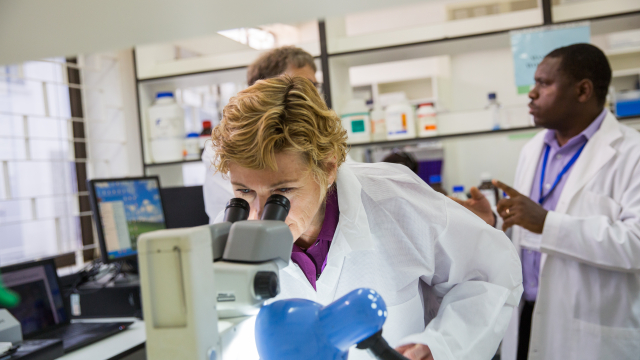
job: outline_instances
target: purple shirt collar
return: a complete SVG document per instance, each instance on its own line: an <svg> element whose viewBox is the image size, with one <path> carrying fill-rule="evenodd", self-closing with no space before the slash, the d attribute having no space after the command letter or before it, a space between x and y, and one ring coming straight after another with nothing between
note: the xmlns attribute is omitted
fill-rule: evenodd
<svg viewBox="0 0 640 360"><path fill-rule="evenodd" d="M594 121L584 130L579 134L570 139L564 146L570 146L574 145L578 143L582 144L585 140L587 141L592 138L595 133L597 132L605 118L607 113L605 108ZM544 139L545 144L549 145L552 149L557 151L560 147L556 139L556 130L547 130Z"/></svg>
<svg viewBox="0 0 640 360"><path fill-rule="evenodd" d="M338 197L336 189L333 189L327 196L325 208L325 214L321 230L315 243L305 251L297 245L293 244L291 260L299 266L315 290L316 288L316 282L326 266L329 249L338 225L339 217Z"/></svg>

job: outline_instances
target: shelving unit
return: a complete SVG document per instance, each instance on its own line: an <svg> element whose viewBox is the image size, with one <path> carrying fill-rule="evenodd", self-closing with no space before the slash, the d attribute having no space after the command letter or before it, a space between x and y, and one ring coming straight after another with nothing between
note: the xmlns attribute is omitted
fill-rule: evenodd
<svg viewBox="0 0 640 360"><path fill-rule="evenodd" d="M536 129L530 127L526 107L528 100L527 95L516 95L510 51L510 31L567 22L590 20L592 38L599 41L609 33L640 28L640 9L628 4L587 18L582 17L568 18L561 14L568 5L556 4L556 0L541 0L538 5L520 10L503 12L481 17L448 21L429 25L421 24L403 29L394 29L377 32L353 34L344 18L330 18L318 23L318 42L310 45L311 53L317 55L318 79L324 79L324 89L334 110L339 113L346 101L354 96L354 90L370 89L374 102L378 94L404 87L424 87L409 97L413 104L433 101L441 112L441 135L434 137L351 145L354 152L371 147L391 147L430 141L455 141L491 135L507 135ZM179 166L198 162L198 160L156 164L151 162L146 149L146 108L152 101L154 92L182 87L225 82L244 81L246 66L259 52L249 56L217 54L218 61L213 61L212 56L183 60L181 66L156 64L152 70L137 76L144 163L146 171L177 171ZM366 79L352 82L353 69L390 66L395 62L425 63L436 61L440 64L429 69L421 68L418 75L383 79ZM607 49L606 53L612 64L614 77L619 77L640 74L640 50L634 47L623 49ZM497 93L513 120L509 129L490 132L483 109L488 91ZM490 64L491 68L483 69L486 75L456 70L464 67L468 68L476 62L480 64ZM495 74L501 76L501 83L480 81L480 77ZM367 16L375 18L376 14L356 14L350 22L365 21ZM519 6L530 0L503 0L503 4L522 1ZM571 6L589 6L590 2L582 2ZM430 2L424 4L424 12L430 6ZM241 60L224 62L235 57Z"/></svg>

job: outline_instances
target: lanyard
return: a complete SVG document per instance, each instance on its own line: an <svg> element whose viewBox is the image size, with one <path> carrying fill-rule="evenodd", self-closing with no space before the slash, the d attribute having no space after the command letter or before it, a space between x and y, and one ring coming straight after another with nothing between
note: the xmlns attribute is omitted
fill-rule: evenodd
<svg viewBox="0 0 640 360"><path fill-rule="evenodd" d="M547 143L542 167L540 182L539 204L542 205L548 197L555 189L558 184L562 178L566 173L573 165L576 161L586 145L586 141L575 155L569 161L558 175L553 185L547 194L543 196L543 187L548 159L550 151L550 147Z"/></svg>

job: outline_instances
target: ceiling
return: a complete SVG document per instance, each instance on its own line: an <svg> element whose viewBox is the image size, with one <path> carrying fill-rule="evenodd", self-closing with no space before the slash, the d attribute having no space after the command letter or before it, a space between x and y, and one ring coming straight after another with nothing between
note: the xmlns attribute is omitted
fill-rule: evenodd
<svg viewBox="0 0 640 360"><path fill-rule="evenodd" d="M419 2L416 0L268 0L107 0L0 0L0 65L54 56L71 56L82 53L113 50L154 43L174 41L215 34L219 30L241 27L248 27L274 23L293 23Z"/></svg>

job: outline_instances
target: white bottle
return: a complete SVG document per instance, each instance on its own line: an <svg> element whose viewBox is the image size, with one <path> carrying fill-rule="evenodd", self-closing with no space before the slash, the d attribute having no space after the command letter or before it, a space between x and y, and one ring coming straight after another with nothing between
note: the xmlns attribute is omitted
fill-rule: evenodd
<svg viewBox="0 0 640 360"><path fill-rule="evenodd" d="M367 107L364 99L351 99L344 108L341 117L343 127L347 130L348 138L348 143L353 144L371 142L371 123L369 115L369 111Z"/></svg>
<svg viewBox="0 0 640 360"><path fill-rule="evenodd" d="M417 124L418 126L417 133L419 137L424 137L435 136L438 134L437 125L437 115L434 107L432 103L427 103L419 106L417 113Z"/></svg>
<svg viewBox="0 0 640 360"><path fill-rule="evenodd" d="M201 151L200 147L199 134L197 133L188 133L185 140L184 152L184 156L185 160L195 160L200 159Z"/></svg>
<svg viewBox="0 0 640 360"><path fill-rule="evenodd" d="M152 158L155 163L181 161L183 158L185 133L184 114L182 108L176 103L172 92L161 92L156 95L156 100L152 106L148 109L149 117L149 136Z"/></svg>
<svg viewBox="0 0 640 360"><path fill-rule="evenodd" d="M488 105L484 108L491 111L492 121L492 130L499 130L502 128L501 119L501 104L497 101L497 97L496 93L488 93Z"/></svg>
<svg viewBox="0 0 640 360"><path fill-rule="evenodd" d="M387 132L386 127L385 112L381 109L379 105L375 104L374 103L374 107L370 115L371 120L372 138L373 141L383 141L387 139Z"/></svg>
<svg viewBox="0 0 640 360"><path fill-rule="evenodd" d="M452 196L464 201L468 200L468 198L464 190L464 186L460 185L454 185L453 188L453 192Z"/></svg>
<svg viewBox="0 0 640 360"><path fill-rule="evenodd" d="M416 131L414 108L407 101L402 103L394 104L388 106L385 112L385 116L387 132L387 139L390 140L414 138L416 137Z"/></svg>

